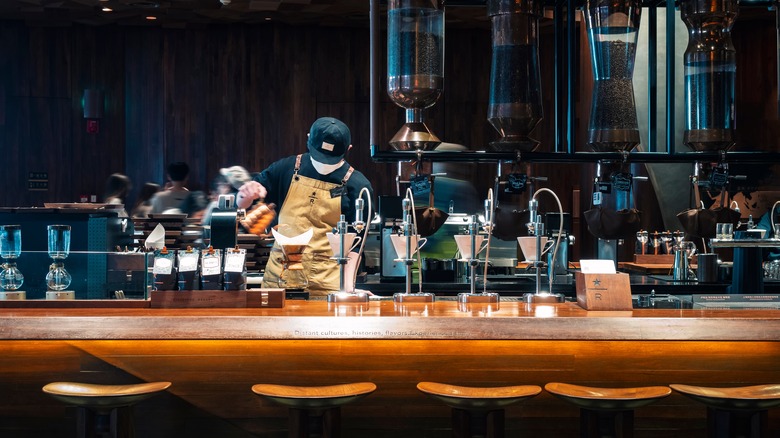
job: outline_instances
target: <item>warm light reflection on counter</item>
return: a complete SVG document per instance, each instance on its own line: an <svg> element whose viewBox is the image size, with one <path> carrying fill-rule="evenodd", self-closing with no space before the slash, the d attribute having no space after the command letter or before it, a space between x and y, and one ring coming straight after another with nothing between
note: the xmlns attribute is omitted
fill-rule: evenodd
<svg viewBox="0 0 780 438"><path fill-rule="evenodd" d="M334 302L328 302L328 312L338 317L355 316L363 316L370 308L370 302L346 302L342 303Z"/></svg>
<svg viewBox="0 0 780 438"><path fill-rule="evenodd" d="M535 304L527 304L529 311L533 311L534 316L540 318L549 318L557 316L557 306L553 305Z"/></svg>
<svg viewBox="0 0 780 438"><path fill-rule="evenodd" d="M394 316L417 316L428 317L435 303L414 303L394 302Z"/></svg>
<svg viewBox="0 0 780 438"><path fill-rule="evenodd" d="M490 303L476 303L458 302L458 310L462 312L467 312L471 314L471 316L484 317L488 317L500 309L500 302Z"/></svg>

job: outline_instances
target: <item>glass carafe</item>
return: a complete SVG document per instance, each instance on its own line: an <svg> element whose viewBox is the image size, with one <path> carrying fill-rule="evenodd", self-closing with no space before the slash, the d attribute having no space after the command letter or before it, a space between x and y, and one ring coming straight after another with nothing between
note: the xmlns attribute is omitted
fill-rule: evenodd
<svg viewBox="0 0 780 438"><path fill-rule="evenodd" d="M392 101L406 110L406 123L390 141L391 146L398 150L416 149L420 150L431 149L441 142L424 124L422 110L434 105L443 91L444 47L444 17L443 2L439 0L390 0L388 10L388 94Z"/></svg>
<svg viewBox="0 0 780 438"><path fill-rule="evenodd" d="M283 254L281 262L282 268L277 281L279 287L288 290L304 290L309 287L309 283L304 266L302 261L306 245L280 245Z"/></svg>
<svg viewBox="0 0 780 438"><path fill-rule="evenodd" d="M491 18L492 32L492 58L488 122L502 135L500 140L490 143L491 149L499 151L534 151L538 146L539 142L528 137L531 132L541 120L543 116L538 40L538 24L541 13L541 1L533 0L488 0L488 14Z"/></svg>
<svg viewBox="0 0 780 438"><path fill-rule="evenodd" d="M64 266L64 260L69 256L71 233L71 227L68 225L50 225L47 227L48 237L48 255L53 261L46 276L46 281L48 290L53 291L61 291L66 289L70 286L72 279L71 275L67 271Z"/></svg>
<svg viewBox="0 0 780 438"><path fill-rule="evenodd" d="M594 84L588 135L588 144L596 152L630 151L640 143L632 79L642 4L640 0L590 0L586 2L585 13L594 78Z"/></svg>
<svg viewBox="0 0 780 438"><path fill-rule="evenodd" d="M21 288L24 281L24 277L17 267L16 260L20 257L21 251L21 229L20 225L2 225L0 228L0 256L5 262L0 267L0 289L7 291L15 291Z"/></svg>
<svg viewBox="0 0 780 438"><path fill-rule="evenodd" d="M738 13L737 0L685 0L680 3L681 15L688 29L689 41L684 57L686 126L684 133L684 143L696 151L717 151L730 149L735 143L735 100L736 54L731 38L731 30Z"/></svg>

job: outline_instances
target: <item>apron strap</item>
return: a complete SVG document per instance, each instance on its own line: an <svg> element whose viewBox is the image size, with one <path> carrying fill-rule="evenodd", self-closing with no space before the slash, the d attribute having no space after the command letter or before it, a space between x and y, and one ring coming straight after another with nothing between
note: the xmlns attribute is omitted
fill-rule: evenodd
<svg viewBox="0 0 780 438"><path fill-rule="evenodd" d="M294 173L293 177L297 177L298 173L300 169L302 154L298 154L300 155L297 155L294 169Z"/></svg>
<svg viewBox="0 0 780 438"><path fill-rule="evenodd" d="M346 185L347 182L353 173L354 171L354 169L351 165L341 182L342 185Z"/></svg>

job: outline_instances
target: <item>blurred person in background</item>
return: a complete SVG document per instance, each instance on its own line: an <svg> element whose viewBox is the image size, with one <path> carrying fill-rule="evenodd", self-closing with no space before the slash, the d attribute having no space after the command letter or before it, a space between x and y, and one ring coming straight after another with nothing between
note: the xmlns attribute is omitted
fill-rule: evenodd
<svg viewBox="0 0 780 438"><path fill-rule="evenodd" d="M186 187L189 171L189 166L183 162L172 162L167 167L167 177L170 184L166 189L155 194L151 200L151 209L150 213L181 213L182 204L189 196L189 191Z"/></svg>
<svg viewBox="0 0 780 438"><path fill-rule="evenodd" d="M137 200L132 210L131 214L133 218L147 218L152 206L151 205L151 199L161 188L159 184L148 182L142 186Z"/></svg>

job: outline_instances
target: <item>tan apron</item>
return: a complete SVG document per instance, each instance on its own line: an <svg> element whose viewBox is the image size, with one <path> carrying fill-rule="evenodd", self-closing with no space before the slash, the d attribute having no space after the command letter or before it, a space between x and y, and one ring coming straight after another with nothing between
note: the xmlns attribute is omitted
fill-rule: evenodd
<svg viewBox="0 0 780 438"><path fill-rule="evenodd" d="M294 237L313 227L313 236L303 256L304 269L300 271L286 271L284 276L291 284L300 284L301 278L297 275L305 275L308 282L307 291L312 295L325 295L330 292L337 291L339 287L339 271L337 262L331 259L333 253L326 235L337 223L341 214L341 193L346 190L346 184L355 169L350 168L340 184L325 182L298 175L302 156L298 154L290 187L278 217L278 223L289 227L280 226L278 230L288 237ZM280 288L278 280L282 272L282 254L280 246L275 243L270 254L263 278L263 287Z"/></svg>

